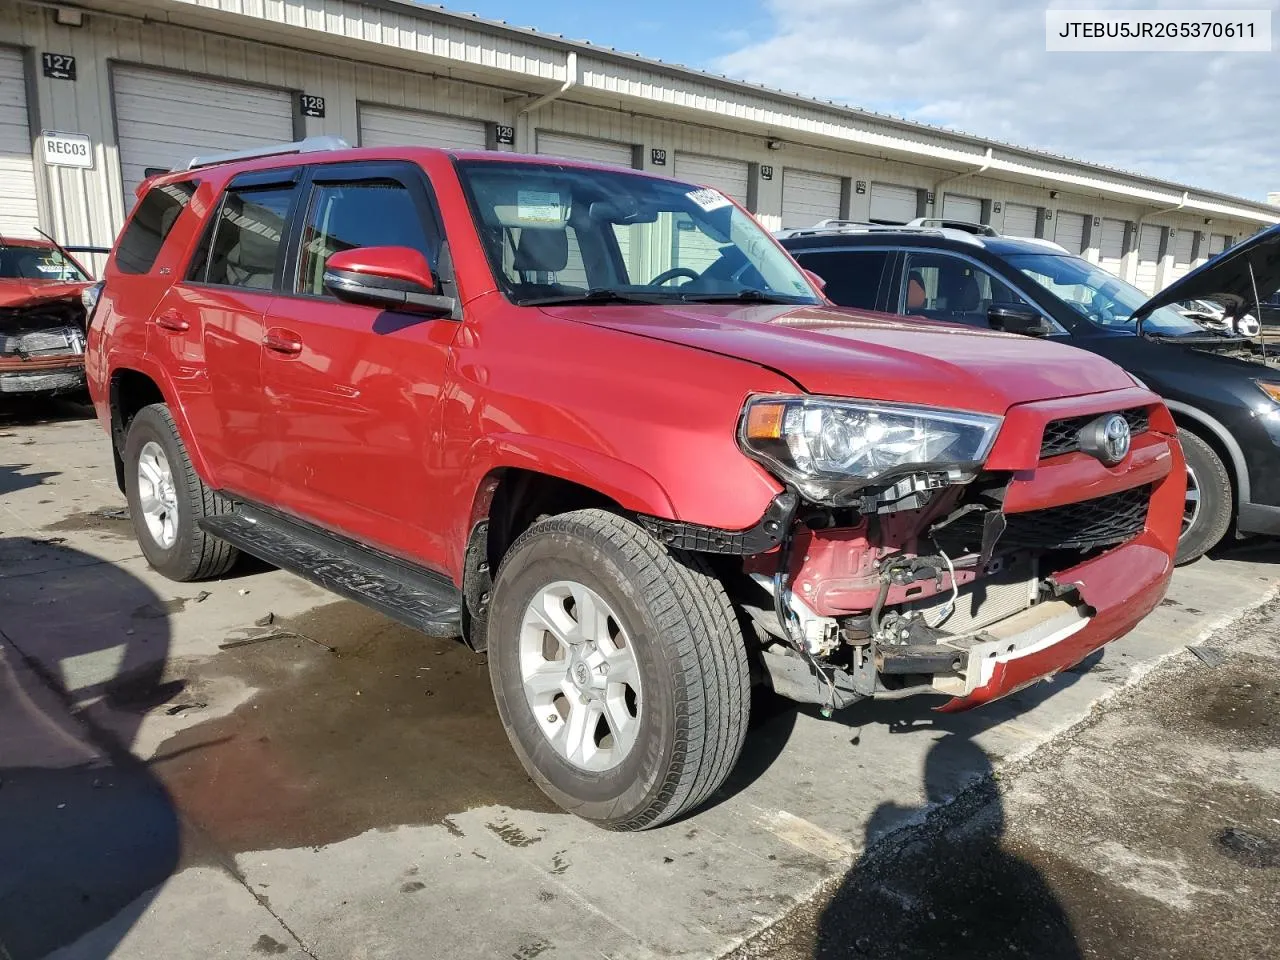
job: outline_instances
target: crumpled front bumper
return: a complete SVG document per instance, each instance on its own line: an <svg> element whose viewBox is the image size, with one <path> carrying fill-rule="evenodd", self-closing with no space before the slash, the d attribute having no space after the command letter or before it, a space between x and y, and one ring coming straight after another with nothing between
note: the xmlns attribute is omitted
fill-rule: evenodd
<svg viewBox="0 0 1280 960"><path fill-rule="evenodd" d="M0 394L62 393L83 390L86 384L84 357L80 354L29 358L5 357L0 358Z"/></svg>

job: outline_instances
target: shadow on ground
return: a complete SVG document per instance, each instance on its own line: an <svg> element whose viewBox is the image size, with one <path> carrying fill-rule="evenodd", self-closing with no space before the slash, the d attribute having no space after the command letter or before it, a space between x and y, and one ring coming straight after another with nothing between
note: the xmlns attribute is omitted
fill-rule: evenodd
<svg viewBox="0 0 1280 960"><path fill-rule="evenodd" d="M128 633L98 624L94 609L163 606L147 586L120 568L103 565L83 601L83 616L60 617L45 630L39 625L50 616L35 590L31 604L9 604L0 627L0 956L8 960L35 960L91 931L132 904L144 901L177 867L181 848L178 815L166 788L129 750L144 716L182 690L161 680L171 637L166 618L136 620ZM59 545L42 545L50 556L78 565L94 559ZM115 944L96 946L105 957ZM0 557L8 541L0 537Z"/></svg>

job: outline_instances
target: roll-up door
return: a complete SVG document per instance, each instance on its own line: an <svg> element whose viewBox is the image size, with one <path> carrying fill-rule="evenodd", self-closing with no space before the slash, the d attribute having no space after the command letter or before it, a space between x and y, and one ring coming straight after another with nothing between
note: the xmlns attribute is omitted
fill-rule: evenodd
<svg viewBox="0 0 1280 960"><path fill-rule="evenodd" d="M539 131L537 135L537 153L630 168L634 166L634 151L631 145L609 141L550 133Z"/></svg>
<svg viewBox="0 0 1280 960"><path fill-rule="evenodd" d="M748 164L744 161L716 158L684 153L676 153L674 169L676 178L693 184L710 186L741 203L746 204L748 189Z"/></svg>
<svg viewBox="0 0 1280 960"><path fill-rule="evenodd" d="M841 177L790 169L785 169L783 175L782 206L782 226L788 228L811 226L825 219L840 218L841 186Z"/></svg>
<svg viewBox="0 0 1280 960"><path fill-rule="evenodd" d="M1056 220L1055 241L1070 253L1079 255L1084 249L1085 216L1079 214L1059 212Z"/></svg>
<svg viewBox="0 0 1280 960"><path fill-rule="evenodd" d="M483 150L486 146L484 121L450 115L367 104L359 104L359 125L360 145L368 147L382 147L403 145L426 146L463 150Z"/></svg>
<svg viewBox="0 0 1280 960"><path fill-rule="evenodd" d="M917 217L917 203L918 193L917 188L873 182L870 188L870 206L869 219L874 222L892 224L904 224Z"/></svg>
<svg viewBox="0 0 1280 960"><path fill-rule="evenodd" d="M32 150L28 120L24 58L21 52L10 48L0 48L0 235L34 237L38 218Z"/></svg>
<svg viewBox="0 0 1280 960"><path fill-rule="evenodd" d="M1165 279L1166 286L1186 275L1192 267L1192 257L1195 234L1193 230L1183 229L1175 233L1173 241L1173 263Z"/></svg>
<svg viewBox="0 0 1280 960"><path fill-rule="evenodd" d="M1022 204L1006 203L1004 209L1004 221L1003 234L1015 237L1034 238L1036 234L1036 224L1038 217L1038 211L1036 207Z"/></svg>
<svg viewBox="0 0 1280 960"><path fill-rule="evenodd" d="M127 208L132 205L134 193L147 168L170 168L187 162L193 157L294 140L292 98L288 92L271 88L121 65L113 70L113 87L121 168Z"/></svg>
<svg viewBox="0 0 1280 960"><path fill-rule="evenodd" d="M1124 251L1125 221L1107 218L1103 218L1101 226L1099 266L1118 276L1121 272L1121 267Z"/></svg>
<svg viewBox="0 0 1280 960"><path fill-rule="evenodd" d="M946 219L958 220L976 224L981 223L982 203L980 199L958 196L948 195L944 197L943 216Z"/></svg>
<svg viewBox="0 0 1280 960"><path fill-rule="evenodd" d="M1145 224L1141 228L1139 238L1138 259L1135 285L1149 295L1154 295L1159 261L1160 243L1162 227Z"/></svg>
<svg viewBox="0 0 1280 960"><path fill-rule="evenodd" d="M1209 254L1211 257L1223 252L1227 249L1228 243L1228 237L1225 235L1211 235L1209 242Z"/></svg>

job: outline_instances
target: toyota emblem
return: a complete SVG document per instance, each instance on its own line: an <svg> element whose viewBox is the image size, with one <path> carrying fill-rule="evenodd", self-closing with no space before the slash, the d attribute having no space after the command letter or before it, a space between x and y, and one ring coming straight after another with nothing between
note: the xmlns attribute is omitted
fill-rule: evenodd
<svg viewBox="0 0 1280 960"><path fill-rule="evenodd" d="M1125 459L1129 452L1131 444L1131 430L1128 422L1122 414L1107 414L1097 418L1080 430L1078 437L1081 449L1108 466L1115 466Z"/></svg>

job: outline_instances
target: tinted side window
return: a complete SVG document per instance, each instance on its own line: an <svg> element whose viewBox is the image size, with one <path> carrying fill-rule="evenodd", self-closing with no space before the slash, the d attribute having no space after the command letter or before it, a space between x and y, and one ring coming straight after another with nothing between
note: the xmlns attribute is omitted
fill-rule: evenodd
<svg viewBox="0 0 1280 960"><path fill-rule="evenodd" d="M951 322L985 327L989 326L987 312L992 305L1032 306L1005 283L987 271L963 259L942 254L913 252L907 254L900 303L898 312Z"/></svg>
<svg viewBox="0 0 1280 960"><path fill-rule="evenodd" d="M887 251L850 251L796 254L801 265L819 275L826 282L825 293L837 305L874 310L885 265L890 255Z"/></svg>
<svg viewBox="0 0 1280 960"><path fill-rule="evenodd" d="M344 184L321 184L314 188L303 230L296 288L297 292L324 295L323 276L325 264L332 254L353 248L373 246L402 246L420 251L434 268L437 245L434 229L429 230L406 187L395 181L368 181Z"/></svg>
<svg viewBox="0 0 1280 960"><path fill-rule="evenodd" d="M118 243L115 258L116 267L123 273L144 274L150 271L172 227L195 191L195 183L180 182L155 186L144 195Z"/></svg>
<svg viewBox="0 0 1280 960"><path fill-rule="evenodd" d="M267 290L272 289L279 265L288 214L295 187L261 189L228 189L219 206L206 249L203 242L190 271L190 279L214 284Z"/></svg>

